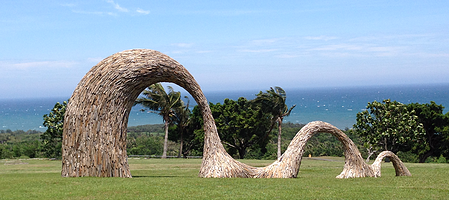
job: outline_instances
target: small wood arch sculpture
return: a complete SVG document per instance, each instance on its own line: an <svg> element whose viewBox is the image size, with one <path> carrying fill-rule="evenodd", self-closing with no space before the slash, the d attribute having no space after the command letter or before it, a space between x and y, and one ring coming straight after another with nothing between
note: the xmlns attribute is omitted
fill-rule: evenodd
<svg viewBox="0 0 449 200"><path fill-rule="evenodd" d="M385 157L398 158L393 163L398 176L410 176L410 173L397 156L390 152L380 154L384 156L372 166L366 164L362 158L359 151L353 142L345 134L335 127L325 122L311 122L301 129L291 142L285 153L271 165L261 168L252 167L235 160L225 151L220 139L207 101L199 85L191 74L180 64L166 55L153 50L141 49L134 49L117 53L105 59L92 68L83 78L78 85L68 103L64 120L62 151L62 167L61 176L66 177L95 176L100 177L131 177L127 160L126 143L127 124L130 111L136 98L149 85L160 82L172 82L182 87L191 94L197 103L203 115L205 133L203 158L199 177L233 177L256 178L291 178L297 176L302 158L303 148L310 137L319 132L328 132L337 137L345 147L345 160L344 171L336 178L371 177L380 176L380 161Z"/></svg>

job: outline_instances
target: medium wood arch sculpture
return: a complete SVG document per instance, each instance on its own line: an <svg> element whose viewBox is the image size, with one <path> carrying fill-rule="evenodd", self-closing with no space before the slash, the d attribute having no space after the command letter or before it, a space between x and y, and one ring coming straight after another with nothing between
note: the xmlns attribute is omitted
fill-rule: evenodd
<svg viewBox="0 0 449 200"><path fill-rule="evenodd" d="M315 134L319 132L328 132L337 137L343 144L345 148L345 160L344 171L336 178L344 178L374 176L380 176L380 161L373 167L366 164L363 160L356 146L345 134L335 127L325 122L311 122L299 131L284 154L271 165L261 168L252 167L235 160L225 151L220 139L207 101L198 84L190 73L180 64L166 55L153 50L141 49L134 49L117 53L105 59L92 68L83 78L78 85L68 103L64 120L62 152L62 167L61 176L66 177L93 176L104 177L131 177L126 155L126 134L129 114L135 100L142 91L151 84L162 82L172 82L182 87L191 94L197 103L203 115L205 133L203 158L199 177L234 177L257 178L291 178L297 176L301 161L305 143ZM398 176L411 174L398 158L394 168L398 166L403 170L396 170ZM395 157L392 152L378 156Z"/></svg>

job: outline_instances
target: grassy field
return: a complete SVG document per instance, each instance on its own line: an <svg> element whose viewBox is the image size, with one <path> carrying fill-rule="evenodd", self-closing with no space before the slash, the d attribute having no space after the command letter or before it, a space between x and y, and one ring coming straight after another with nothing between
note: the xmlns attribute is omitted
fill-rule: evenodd
<svg viewBox="0 0 449 200"><path fill-rule="evenodd" d="M382 168L382 177L374 178L335 179L342 169L344 164L343 158L323 157L316 159L304 158L297 179L245 179L241 178L223 179L206 179L197 177L201 162L201 159L129 159L133 179L117 178L97 178L93 177L71 178L64 178L60 177L61 161L39 160L0 160L0 199L445 199L449 198L449 164L424 164L406 163L413 176L409 177L396 177L391 163L383 163ZM242 162L255 166L266 166L274 161L254 160L242 160Z"/></svg>

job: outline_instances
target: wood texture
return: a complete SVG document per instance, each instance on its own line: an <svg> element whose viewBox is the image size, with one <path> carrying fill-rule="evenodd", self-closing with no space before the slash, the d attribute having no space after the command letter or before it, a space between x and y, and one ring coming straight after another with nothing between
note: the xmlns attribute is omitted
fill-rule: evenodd
<svg viewBox="0 0 449 200"><path fill-rule="evenodd" d="M374 174L376 177L380 177L381 175L381 163L384 158L389 158L393 165L395 169L396 176L411 176L411 174L410 172L399 158L393 152L389 151L384 151L380 153L372 165L371 165L374 172Z"/></svg>
<svg viewBox="0 0 449 200"><path fill-rule="evenodd" d="M341 141L345 148L345 163L343 171L337 178L347 178L373 176L380 176L380 160L375 166L375 170L364 162L355 144L341 131L335 127L325 122L311 122L301 129L292 141L284 154L276 161L267 167L257 168L244 164L234 159L225 151L218 134L216 126L206 99L199 85L191 74L181 65L170 57L154 50L140 49L134 49L117 53L105 59L92 68L83 78L78 85L68 103L65 116L62 156L62 168L61 175L65 177L95 176L102 177L131 177L127 160L126 147L126 137L128 118L132 106L139 94L149 85L160 82L172 82L182 87L192 95L202 112L205 132L203 158L199 176L220 178L229 177L258 178L293 178L297 176L300 166L305 144L315 133L324 132L330 133ZM399 175L407 175L408 170L396 156L390 152L381 155L395 159L394 164L395 168L400 166Z"/></svg>

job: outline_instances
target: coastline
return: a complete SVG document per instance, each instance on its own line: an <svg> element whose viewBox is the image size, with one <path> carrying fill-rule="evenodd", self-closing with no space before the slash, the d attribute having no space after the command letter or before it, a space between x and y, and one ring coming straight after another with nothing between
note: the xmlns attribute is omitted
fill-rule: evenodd
<svg viewBox="0 0 449 200"><path fill-rule="evenodd" d="M312 88L285 89L287 93L287 105L290 106L297 104L291 115L285 118L285 122L299 123L304 124L313 121L325 121L332 124L340 129L351 128L355 122L356 114L366 108L367 102L378 101L389 98L405 104L412 103L429 103L434 100L437 104L442 104L445 108L444 113L449 112L449 84L425 84L427 85L383 86L349 87L319 88L311 89ZM44 114L48 114L56 102L66 101L69 97L50 97L48 98L0 99L0 130L33 130L44 131L47 129L42 126ZM141 107L137 106L130 111L128 126L134 126L148 124L163 124L162 118L158 115L153 113L140 112ZM242 96L248 99L254 98L258 91L221 91L209 92L205 91L206 99L213 103L223 102L224 98L236 99ZM190 104L192 108L195 104L195 102L190 97Z"/></svg>

